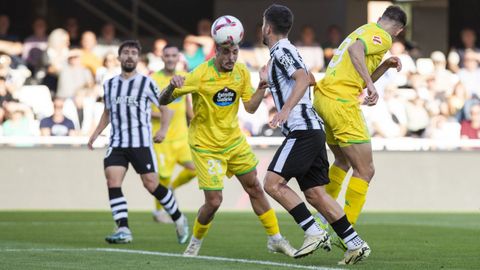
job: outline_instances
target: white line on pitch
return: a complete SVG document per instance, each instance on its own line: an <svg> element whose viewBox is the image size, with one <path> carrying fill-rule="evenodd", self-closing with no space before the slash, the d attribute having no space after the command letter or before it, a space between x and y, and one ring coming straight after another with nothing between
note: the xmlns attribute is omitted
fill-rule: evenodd
<svg viewBox="0 0 480 270"><path fill-rule="evenodd" d="M100 252L123 253L136 254L149 255L153 255L167 257L174 257L186 259L195 259L200 260L219 261L252 264L274 266L293 268L300 269L324 270L339 270L342 268L333 268L313 266L291 264L268 261L241 259L221 257L209 256L184 256L181 254L161 252L140 250L123 249L103 248L88 248L70 249L50 248L40 249L34 248L32 249L0 249L0 253L3 252Z"/></svg>

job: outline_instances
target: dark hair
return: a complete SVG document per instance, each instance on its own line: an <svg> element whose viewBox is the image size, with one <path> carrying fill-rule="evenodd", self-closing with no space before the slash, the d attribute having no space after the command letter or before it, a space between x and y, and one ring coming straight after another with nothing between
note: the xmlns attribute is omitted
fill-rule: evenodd
<svg viewBox="0 0 480 270"><path fill-rule="evenodd" d="M392 20L402 25L403 28L407 23L407 18L406 14L399 6L391 5L386 9L382 15L382 18Z"/></svg>
<svg viewBox="0 0 480 270"><path fill-rule="evenodd" d="M142 49L139 41L137 40L127 40L123 42L122 42L120 46L119 47L118 51L118 55L120 55L123 48L128 47L136 48L137 49L139 54L141 53L141 49Z"/></svg>
<svg viewBox="0 0 480 270"><path fill-rule="evenodd" d="M180 49L178 47L172 44L167 43L162 50L162 51L166 51L164 50L171 48L175 48Z"/></svg>
<svg viewBox="0 0 480 270"><path fill-rule="evenodd" d="M272 31L276 34L287 35L292 27L294 15L288 7L281 5L273 4L265 10L263 15L265 19L272 27Z"/></svg>

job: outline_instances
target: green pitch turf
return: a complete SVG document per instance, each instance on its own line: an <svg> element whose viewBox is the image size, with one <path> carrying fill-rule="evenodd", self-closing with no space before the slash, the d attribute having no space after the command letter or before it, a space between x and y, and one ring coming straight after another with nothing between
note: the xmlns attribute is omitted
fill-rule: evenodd
<svg viewBox="0 0 480 270"><path fill-rule="evenodd" d="M133 232L134 242L126 245L109 245L102 239L113 230L110 212L0 212L0 269L173 269L272 269L279 270L292 268L296 265L305 269L312 266L322 269L330 268L339 268L336 264L343 254L336 248L329 254L321 250L303 259L296 260L277 254L269 254L266 249L266 236L254 213L219 212L200 252L204 257L197 259L178 256L186 247L177 243L173 225L153 223L150 213L143 212L130 212L130 225ZM372 249L372 253L369 259L354 266L344 267L350 269L480 269L480 214L364 213L356 227L357 231L368 241ZM303 242L303 233L296 225L291 217L284 213L279 213L279 219L282 232L296 248ZM194 213L188 215L192 225ZM229 261L223 258L242 259ZM126 252L118 252L120 248Z"/></svg>

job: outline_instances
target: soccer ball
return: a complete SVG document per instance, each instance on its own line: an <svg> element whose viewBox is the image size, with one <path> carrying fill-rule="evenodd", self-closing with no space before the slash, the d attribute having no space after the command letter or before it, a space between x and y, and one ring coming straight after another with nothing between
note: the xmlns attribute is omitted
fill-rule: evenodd
<svg viewBox="0 0 480 270"><path fill-rule="evenodd" d="M244 32L243 26L241 22L235 17L228 15L224 15L215 20L215 21L212 25L211 34L216 43L220 45L231 43L229 44L239 44L243 38Z"/></svg>

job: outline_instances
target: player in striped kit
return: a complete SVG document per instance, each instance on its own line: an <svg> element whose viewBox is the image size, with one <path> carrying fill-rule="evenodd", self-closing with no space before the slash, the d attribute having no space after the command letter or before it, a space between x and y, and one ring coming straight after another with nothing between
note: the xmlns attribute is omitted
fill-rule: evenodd
<svg viewBox="0 0 480 270"><path fill-rule="evenodd" d="M88 147L93 150L93 144L96 139L110 122L111 126L110 143L104 161L104 166L108 189L109 197L113 218L117 226L117 231L104 239L109 243L128 243L132 241L132 235L128 225L128 214L127 203L121 189L122 183L130 162L140 176L144 186L163 206L170 215L175 224L178 240L182 244L188 240L189 231L187 218L180 211L172 192L158 183L158 179L155 154L152 148L151 127L151 114L150 101L159 106L159 93L156 85L151 79L136 72L136 68L141 48L139 42L134 40L127 40L121 44L118 52L122 70L121 74L105 82L104 87L105 108L99 123L89 140ZM165 116L162 124L167 125L172 113L162 105L161 109Z"/></svg>
<svg viewBox="0 0 480 270"><path fill-rule="evenodd" d="M261 72L261 80L267 80L278 112L271 121L270 126L275 127L279 126L286 138L275 154L265 177L264 188L266 192L285 208L304 231L304 243L293 256L299 258L309 255L320 247L330 252L331 246L328 234L316 222L305 204L296 192L287 185L289 180L295 177L309 204L323 214L339 237L345 242L348 248L339 264L353 264L364 259L370 255L370 249L366 242L361 239L349 222L341 207L325 190L325 185L329 184L328 171L329 165L326 152L325 137L320 118L314 110L308 89L311 79L304 63L296 48L288 41L288 35L293 23L293 15L288 7L274 4L264 11L262 31L263 42L270 50L271 58L267 67L267 72Z"/></svg>

